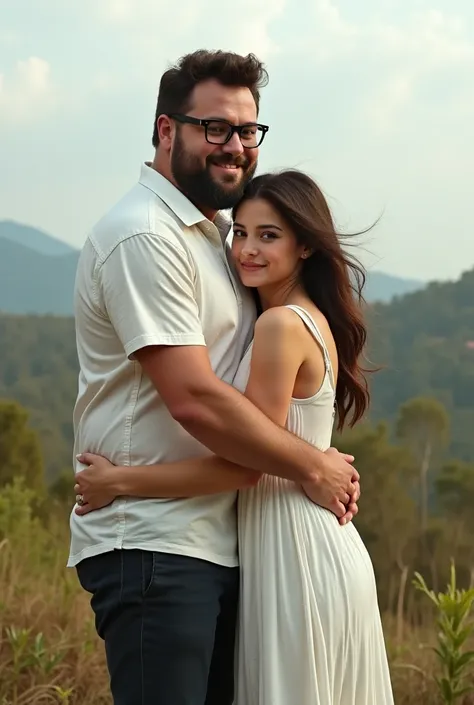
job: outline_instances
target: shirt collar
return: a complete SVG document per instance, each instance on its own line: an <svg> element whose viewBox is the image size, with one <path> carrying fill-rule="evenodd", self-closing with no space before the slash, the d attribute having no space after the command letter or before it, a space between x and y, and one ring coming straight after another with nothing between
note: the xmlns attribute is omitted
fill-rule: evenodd
<svg viewBox="0 0 474 705"><path fill-rule="evenodd" d="M185 195L167 179L151 167L149 163L143 163L141 169L139 183L154 192L175 214L183 223L187 227L189 227L208 220Z"/></svg>
<svg viewBox="0 0 474 705"><path fill-rule="evenodd" d="M214 222L209 221L189 199L175 186L168 179L152 168L149 162L142 163L139 183L152 191L170 208L187 228L199 224L203 233L212 240L225 244L227 238L230 233L232 222L230 212L222 211L218 212Z"/></svg>
<svg viewBox="0 0 474 705"><path fill-rule="evenodd" d="M218 231L221 239L224 244L227 238L230 234L232 226L232 219L230 211L221 211L217 213L214 222L214 224Z"/></svg>

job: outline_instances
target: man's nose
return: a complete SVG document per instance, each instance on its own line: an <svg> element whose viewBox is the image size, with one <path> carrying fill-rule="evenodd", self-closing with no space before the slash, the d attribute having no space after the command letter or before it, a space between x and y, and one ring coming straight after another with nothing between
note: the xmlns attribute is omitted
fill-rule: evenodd
<svg viewBox="0 0 474 705"><path fill-rule="evenodd" d="M243 153L244 149L241 141L239 136L237 132L233 132L231 139L227 143L222 146L222 150L226 153L229 153L237 156Z"/></svg>

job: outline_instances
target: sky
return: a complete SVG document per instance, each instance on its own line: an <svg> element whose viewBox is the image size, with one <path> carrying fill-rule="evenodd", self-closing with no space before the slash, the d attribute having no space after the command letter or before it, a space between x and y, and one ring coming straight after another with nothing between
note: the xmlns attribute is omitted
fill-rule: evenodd
<svg viewBox="0 0 474 705"><path fill-rule="evenodd" d="M80 248L91 226L137 181L141 162L153 157L151 138L158 85L162 72L182 54L201 48L253 52L265 61L271 80L262 95L260 121L272 126L261 149L259 172L287 167L302 168L314 177L327 196L341 232L362 230L378 220L377 225L359 240L359 254L366 267L422 280L455 278L474 265L474 231L471 212L474 181L474 2L468 0L241 0L237 3L218 0L180 0L179 4L161 0L0 0L0 220L11 219L35 226Z"/></svg>

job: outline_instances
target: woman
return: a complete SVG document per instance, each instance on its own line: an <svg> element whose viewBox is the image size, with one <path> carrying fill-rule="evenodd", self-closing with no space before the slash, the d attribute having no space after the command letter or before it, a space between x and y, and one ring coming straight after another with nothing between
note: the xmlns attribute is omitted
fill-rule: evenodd
<svg viewBox="0 0 474 705"><path fill-rule="evenodd" d="M79 514L103 506L119 495L172 497L196 495L240 489L238 506L241 577L241 606L236 704L247 705L390 705L393 701L371 560L352 522L341 527L333 514L309 501L303 489L289 481L273 476L245 473L216 457L152 467L116 468L99 456L86 454L79 459L92 467L77 475L76 490L91 504L76 508ZM342 251L325 197L309 177L295 170L255 177L234 211L233 257L242 282L256 291L260 311L253 340L242 361L234 385L273 420L323 450L329 447L336 414L339 428L359 421L368 404L368 391L359 360L367 336L359 303L364 277L361 268Z"/></svg>

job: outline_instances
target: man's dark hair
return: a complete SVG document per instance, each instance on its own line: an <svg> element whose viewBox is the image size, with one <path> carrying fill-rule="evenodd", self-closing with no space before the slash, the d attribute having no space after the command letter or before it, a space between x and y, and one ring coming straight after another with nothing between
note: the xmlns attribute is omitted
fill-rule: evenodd
<svg viewBox="0 0 474 705"><path fill-rule="evenodd" d="M158 117L163 114L184 113L190 109L190 98L195 86L204 81L213 79L218 81L225 86L245 87L250 90L254 98L258 112L260 99L260 89L268 83L268 74L262 62L252 53L244 57L232 52L199 50L184 56L173 66L164 73L161 79L158 97L152 141L155 149L159 143L157 124Z"/></svg>

